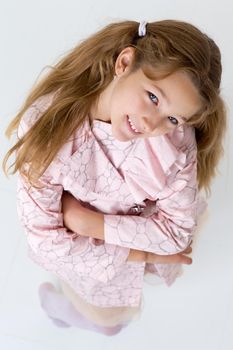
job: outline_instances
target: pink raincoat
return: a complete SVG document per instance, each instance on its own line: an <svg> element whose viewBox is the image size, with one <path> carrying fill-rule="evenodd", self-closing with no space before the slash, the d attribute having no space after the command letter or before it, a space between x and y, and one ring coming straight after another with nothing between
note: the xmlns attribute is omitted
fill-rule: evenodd
<svg viewBox="0 0 233 350"><path fill-rule="evenodd" d="M198 194L196 177L197 153L194 128L184 125L165 135L143 139L136 139L125 142L117 141L112 135L111 124L94 119L92 128L87 119L81 128L63 145L50 165L40 179L46 187L42 189L31 188L23 175L19 174L17 192L17 211L27 237L29 258L67 283L86 302L101 307L139 306L142 294L143 280L145 269L155 272L169 287L180 273L181 264L148 264L141 262L128 262L127 258L131 248L163 255L175 254L184 250L192 240L197 224L198 217L206 206L206 202ZM104 214L104 244L97 246L93 238L83 237L77 232L71 232L64 226L61 208L61 198L64 191L68 191L85 206ZM20 139L49 106L53 98L53 93L38 98L25 113L18 129L18 136Z"/></svg>

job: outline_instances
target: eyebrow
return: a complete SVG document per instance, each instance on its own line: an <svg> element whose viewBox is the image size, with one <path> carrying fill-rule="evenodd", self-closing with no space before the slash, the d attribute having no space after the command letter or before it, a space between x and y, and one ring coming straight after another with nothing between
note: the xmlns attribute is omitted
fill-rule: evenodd
<svg viewBox="0 0 233 350"><path fill-rule="evenodd" d="M156 85L152 84L160 93L163 97L163 98L167 100L168 103L170 103L170 102L167 96L163 90ZM176 116L180 118L184 121L187 121L189 118L179 115Z"/></svg>

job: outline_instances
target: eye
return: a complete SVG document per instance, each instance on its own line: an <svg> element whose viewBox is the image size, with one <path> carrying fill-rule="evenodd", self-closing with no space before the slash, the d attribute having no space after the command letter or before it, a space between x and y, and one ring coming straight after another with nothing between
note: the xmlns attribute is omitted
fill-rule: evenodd
<svg viewBox="0 0 233 350"><path fill-rule="evenodd" d="M158 105L158 100L157 96L150 92L148 92L148 94L151 100L157 105Z"/></svg>
<svg viewBox="0 0 233 350"><path fill-rule="evenodd" d="M150 92L148 92L150 98L156 105L157 106L159 101L157 97L157 96ZM176 126L177 125L179 124L178 120L174 117L169 116L168 118L171 122L172 124Z"/></svg>
<svg viewBox="0 0 233 350"><path fill-rule="evenodd" d="M171 122L173 125L178 125L179 124L178 120L175 118L174 117L170 117L169 115L168 119L171 120ZM173 123L173 121L176 121ZM174 120L172 121L172 120ZM171 118L171 119L170 119Z"/></svg>

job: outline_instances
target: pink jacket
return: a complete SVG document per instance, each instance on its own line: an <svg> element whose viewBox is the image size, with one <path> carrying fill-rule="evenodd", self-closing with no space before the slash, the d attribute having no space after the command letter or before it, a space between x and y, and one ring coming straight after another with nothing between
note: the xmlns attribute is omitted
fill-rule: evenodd
<svg viewBox="0 0 233 350"><path fill-rule="evenodd" d="M169 286L173 283L180 271L181 264L149 264L137 262L128 262L127 258L131 248L164 255L174 254L183 251L191 241L197 225L197 220L207 203L198 195L196 177L196 145L194 129L183 125L171 133L161 136L122 142L113 138L110 124L95 119L92 130L87 119L83 125L62 147L42 177L45 188L40 190L28 185L26 178L19 174L17 192L17 211L27 237L29 255L32 260L65 281L87 302L101 307L136 306L140 304L145 269L152 270ZM80 236L78 233L69 231L64 225L61 209L61 199L63 190L68 191L89 208L104 213L104 229L105 241L103 245L96 246L94 239ZM48 107L52 101L53 95L49 94L41 97L27 110L22 119L17 132L20 139Z"/></svg>

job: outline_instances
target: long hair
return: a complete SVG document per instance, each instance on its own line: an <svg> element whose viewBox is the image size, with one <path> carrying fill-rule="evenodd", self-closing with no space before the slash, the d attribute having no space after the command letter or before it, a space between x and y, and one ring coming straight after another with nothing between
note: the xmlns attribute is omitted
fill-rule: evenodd
<svg viewBox="0 0 233 350"><path fill-rule="evenodd" d="M220 50L214 41L196 27L186 22L174 20L162 20L162 21L148 23L145 37L138 37L138 29L139 23L135 21L122 21L110 24L81 42L63 57L32 89L19 112L7 127L5 134L9 139L15 129L17 130L22 117L28 108L41 96L54 92L58 92L50 105L28 131L6 154L3 161L3 170L7 176L6 164L12 153L16 151L16 159L10 168L14 166L12 175L18 170L21 172L25 163L31 163L27 175L30 182L38 180L50 164L61 147L76 130L81 127L87 117L91 107L97 100L99 95L113 79L115 62L118 55L126 47L131 46L135 48L135 54L132 71L136 70L140 67L149 78L154 79L165 77L178 70L186 71L198 90L200 95L203 99L203 110L186 122L195 128L195 132L197 144L197 172L198 190L204 188L207 193L211 193L210 187L211 181L216 175L217 166L224 153L223 143L227 125L225 104L220 95L220 86L222 70Z"/></svg>

